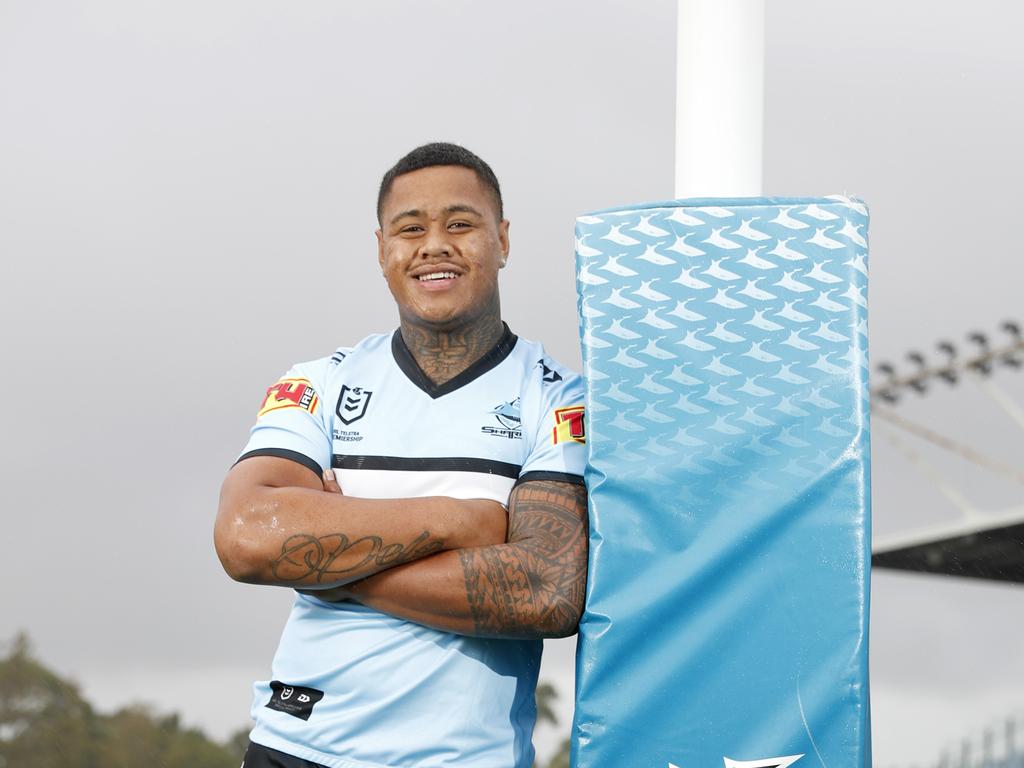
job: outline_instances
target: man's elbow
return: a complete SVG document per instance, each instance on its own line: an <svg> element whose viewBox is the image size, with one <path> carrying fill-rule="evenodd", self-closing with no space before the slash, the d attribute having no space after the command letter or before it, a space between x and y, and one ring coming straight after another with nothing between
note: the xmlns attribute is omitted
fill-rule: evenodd
<svg viewBox="0 0 1024 768"><path fill-rule="evenodd" d="M580 618L580 614L575 614L574 616L561 619L557 621L551 622L542 627L539 636L546 639L553 639L569 637L576 634L578 630Z"/></svg>
<svg viewBox="0 0 1024 768"><path fill-rule="evenodd" d="M562 638L571 636L577 633L584 607L583 602L584 586L580 585L578 592L578 596L564 597L557 599L537 616L533 624L538 637L547 638Z"/></svg>
<svg viewBox="0 0 1024 768"><path fill-rule="evenodd" d="M245 583L263 583L268 560L262 541L255 533L259 526L258 521L251 519L253 514L246 514L242 505L229 503L222 499L214 530L214 544L217 555L225 571L233 580Z"/></svg>
<svg viewBox="0 0 1024 768"><path fill-rule="evenodd" d="M254 547L247 545L244 540L221 537L215 537L215 548L222 567L229 577L238 582L253 584L262 583L263 569Z"/></svg>
<svg viewBox="0 0 1024 768"><path fill-rule="evenodd" d="M544 585L537 593L546 596L533 604L533 609L527 619L531 630L537 633L538 638L563 638L576 634L584 609L587 580L587 541L581 537L577 544L574 556L561 564L559 568L533 572L532 578Z"/></svg>

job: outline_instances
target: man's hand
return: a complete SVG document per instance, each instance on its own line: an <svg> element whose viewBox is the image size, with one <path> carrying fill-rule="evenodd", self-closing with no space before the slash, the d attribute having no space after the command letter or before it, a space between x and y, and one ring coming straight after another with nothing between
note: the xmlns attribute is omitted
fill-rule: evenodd
<svg viewBox="0 0 1024 768"><path fill-rule="evenodd" d="M479 517L479 526L486 531L485 537L489 538L492 545L505 543L507 528L507 510L499 503L485 499L471 499L462 501L475 510ZM355 586L358 582L325 589L299 589L298 591L325 601L334 602L349 600L358 600ZM322 477L324 492L340 495L344 495L332 469L326 469Z"/></svg>
<svg viewBox="0 0 1024 768"><path fill-rule="evenodd" d="M333 587L356 581L372 574L446 550L503 543L507 526L504 507L490 500L459 500L441 496L403 499L365 499L342 495L335 477L320 478L303 465L280 457L258 456L236 463L224 481L214 535L217 552L227 573L237 580L250 583L306 588Z"/></svg>
<svg viewBox="0 0 1024 768"><path fill-rule="evenodd" d="M325 492L343 495L343 491L337 481L335 474L332 469L329 468L324 471L322 477L323 488Z"/></svg>
<svg viewBox="0 0 1024 768"><path fill-rule="evenodd" d="M495 501L488 499L467 499L463 500L451 499L453 503L463 505L466 509L472 525L476 530L475 538L479 540L478 546L490 545L504 543L506 539L508 526L508 512L505 506ZM322 480L324 492L332 494L344 495L332 469L328 469L323 472Z"/></svg>
<svg viewBox="0 0 1024 768"><path fill-rule="evenodd" d="M552 481L530 481L517 486L512 494L508 543L504 546L460 549L455 552L461 561L467 598L474 624L473 635L499 637L562 637L575 633L584 605L588 552L587 493L582 485Z"/></svg>
<svg viewBox="0 0 1024 768"><path fill-rule="evenodd" d="M297 589L298 592L319 598L319 599L331 602L338 602L351 599L351 594L346 585L322 589ZM328 468L322 473L322 480L324 492L340 495L344 495L332 469Z"/></svg>
<svg viewBox="0 0 1024 768"><path fill-rule="evenodd" d="M518 638L559 637L574 634L583 608L586 579L588 527L586 490L582 485L553 481L529 481L515 487L510 502L510 528L508 542L443 552L375 574L337 590L308 592L326 600L354 600L385 613L444 631L479 637Z"/></svg>

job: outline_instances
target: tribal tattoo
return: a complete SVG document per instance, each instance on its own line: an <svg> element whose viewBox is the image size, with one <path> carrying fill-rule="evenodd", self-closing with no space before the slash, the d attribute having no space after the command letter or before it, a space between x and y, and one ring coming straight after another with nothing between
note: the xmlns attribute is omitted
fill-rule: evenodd
<svg viewBox="0 0 1024 768"><path fill-rule="evenodd" d="M297 582L315 575L317 583L346 582L372 574L378 570L421 558L442 550L442 542L431 538L430 531L424 531L407 545L396 543L385 545L379 536L367 536L354 540L341 533L330 534L318 537L307 534L296 534L288 538L282 546L281 553L272 564L273 576L285 582Z"/></svg>
<svg viewBox="0 0 1024 768"><path fill-rule="evenodd" d="M500 308L496 304L488 308L487 313L467 327L456 331L435 331L416 324L403 321L401 331L404 342L425 375L437 385L444 384L468 368L496 345L505 330L500 317Z"/></svg>
<svg viewBox="0 0 1024 768"><path fill-rule="evenodd" d="M583 605L586 582L587 552L586 490L582 486L558 482L534 481L517 486L510 501L509 545L460 550L459 555L464 573L467 596L477 636L522 637L528 627L536 637L569 635L575 631Z"/></svg>

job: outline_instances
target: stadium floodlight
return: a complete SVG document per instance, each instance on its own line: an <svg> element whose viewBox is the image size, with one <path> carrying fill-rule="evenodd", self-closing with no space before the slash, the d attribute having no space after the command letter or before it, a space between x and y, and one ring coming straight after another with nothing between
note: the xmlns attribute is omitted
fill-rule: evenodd
<svg viewBox="0 0 1024 768"><path fill-rule="evenodd" d="M909 375L900 376L893 364L881 363L875 369L885 377L871 392L875 399L872 411L886 438L932 482L936 489L960 510L961 516L956 522L928 527L874 542L872 549L872 566L877 567L1012 582L1024 582L1024 507L989 513L979 512L949 481L948 477L934 467L908 443L896 434L896 430L945 450L977 466L1020 484L1024 484L1024 470L1013 461L1006 462L940 433L931 426L918 423L896 413L893 408L908 389L925 396L931 381L940 380L951 386L970 379L1014 422L1024 430L1024 409L991 379L998 366L1019 370L1024 366L1024 335L1018 322L1006 321L999 327L1009 338L1008 343L994 344L986 333L975 331L967 336L971 354L960 359L956 345L949 341L941 341L935 346L945 359L937 366L930 366L922 353L913 351L905 356L915 367Z"/></svg>
<svg viewBox="0 0 1024 768"><path fill-rule="evenodd" d="M956 345L946 339L935 345L945 358L939 365L929 365L925 356L919 351L908 352L905 358L915 365L911 373L901 376L892 364L884 361L875 366L877 372L883 375L884 380L872 389L872 395L890 403L896 403L904 391L910 389L919 394L925 394L932 379L940 379L951 385L957 385L962 379L961 373L968 372L989 377L999 365L1019 370L1024 364L1024 337L1019 323L1009 320L1001 324L1000 328L1010 339L998 346L994 346L987 334L976 331L967 336L968 342L976 348L970 356L960 359Z"/></svg>

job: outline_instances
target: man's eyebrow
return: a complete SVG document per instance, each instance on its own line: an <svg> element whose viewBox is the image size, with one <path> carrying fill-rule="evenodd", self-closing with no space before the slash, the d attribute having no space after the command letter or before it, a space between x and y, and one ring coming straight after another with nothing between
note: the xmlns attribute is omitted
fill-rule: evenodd
<svg viewBox="0 0 1024 768"><path fill-rule="evenodd" d="M468 213L473 214L482 218L483 214L475 208L467 204L453 204L443 209L443 213L447 215L454 213ZM403 218L408 217L417 218L425 215L423 210L418 209L411 209L399 213L390 220L390 224L394 224Z"/></svg>
<svg viewBox="0 0 1024 768"><path fill-rule="evenodd" d="M422 215L422 211L415 209L411 209L402 212L396 215L390 220L390 224L394 224L401 219L407 217L418 217Z"/></svg>
<svg viewBox="0 0 1024 768"><path fill-rule="evenodd" d="M449 206L444 209L444 212L448 214L453 213L470 213L482 217L484 215L479 211L471 206L464 204L454 204L456 205Z"/></svg>

